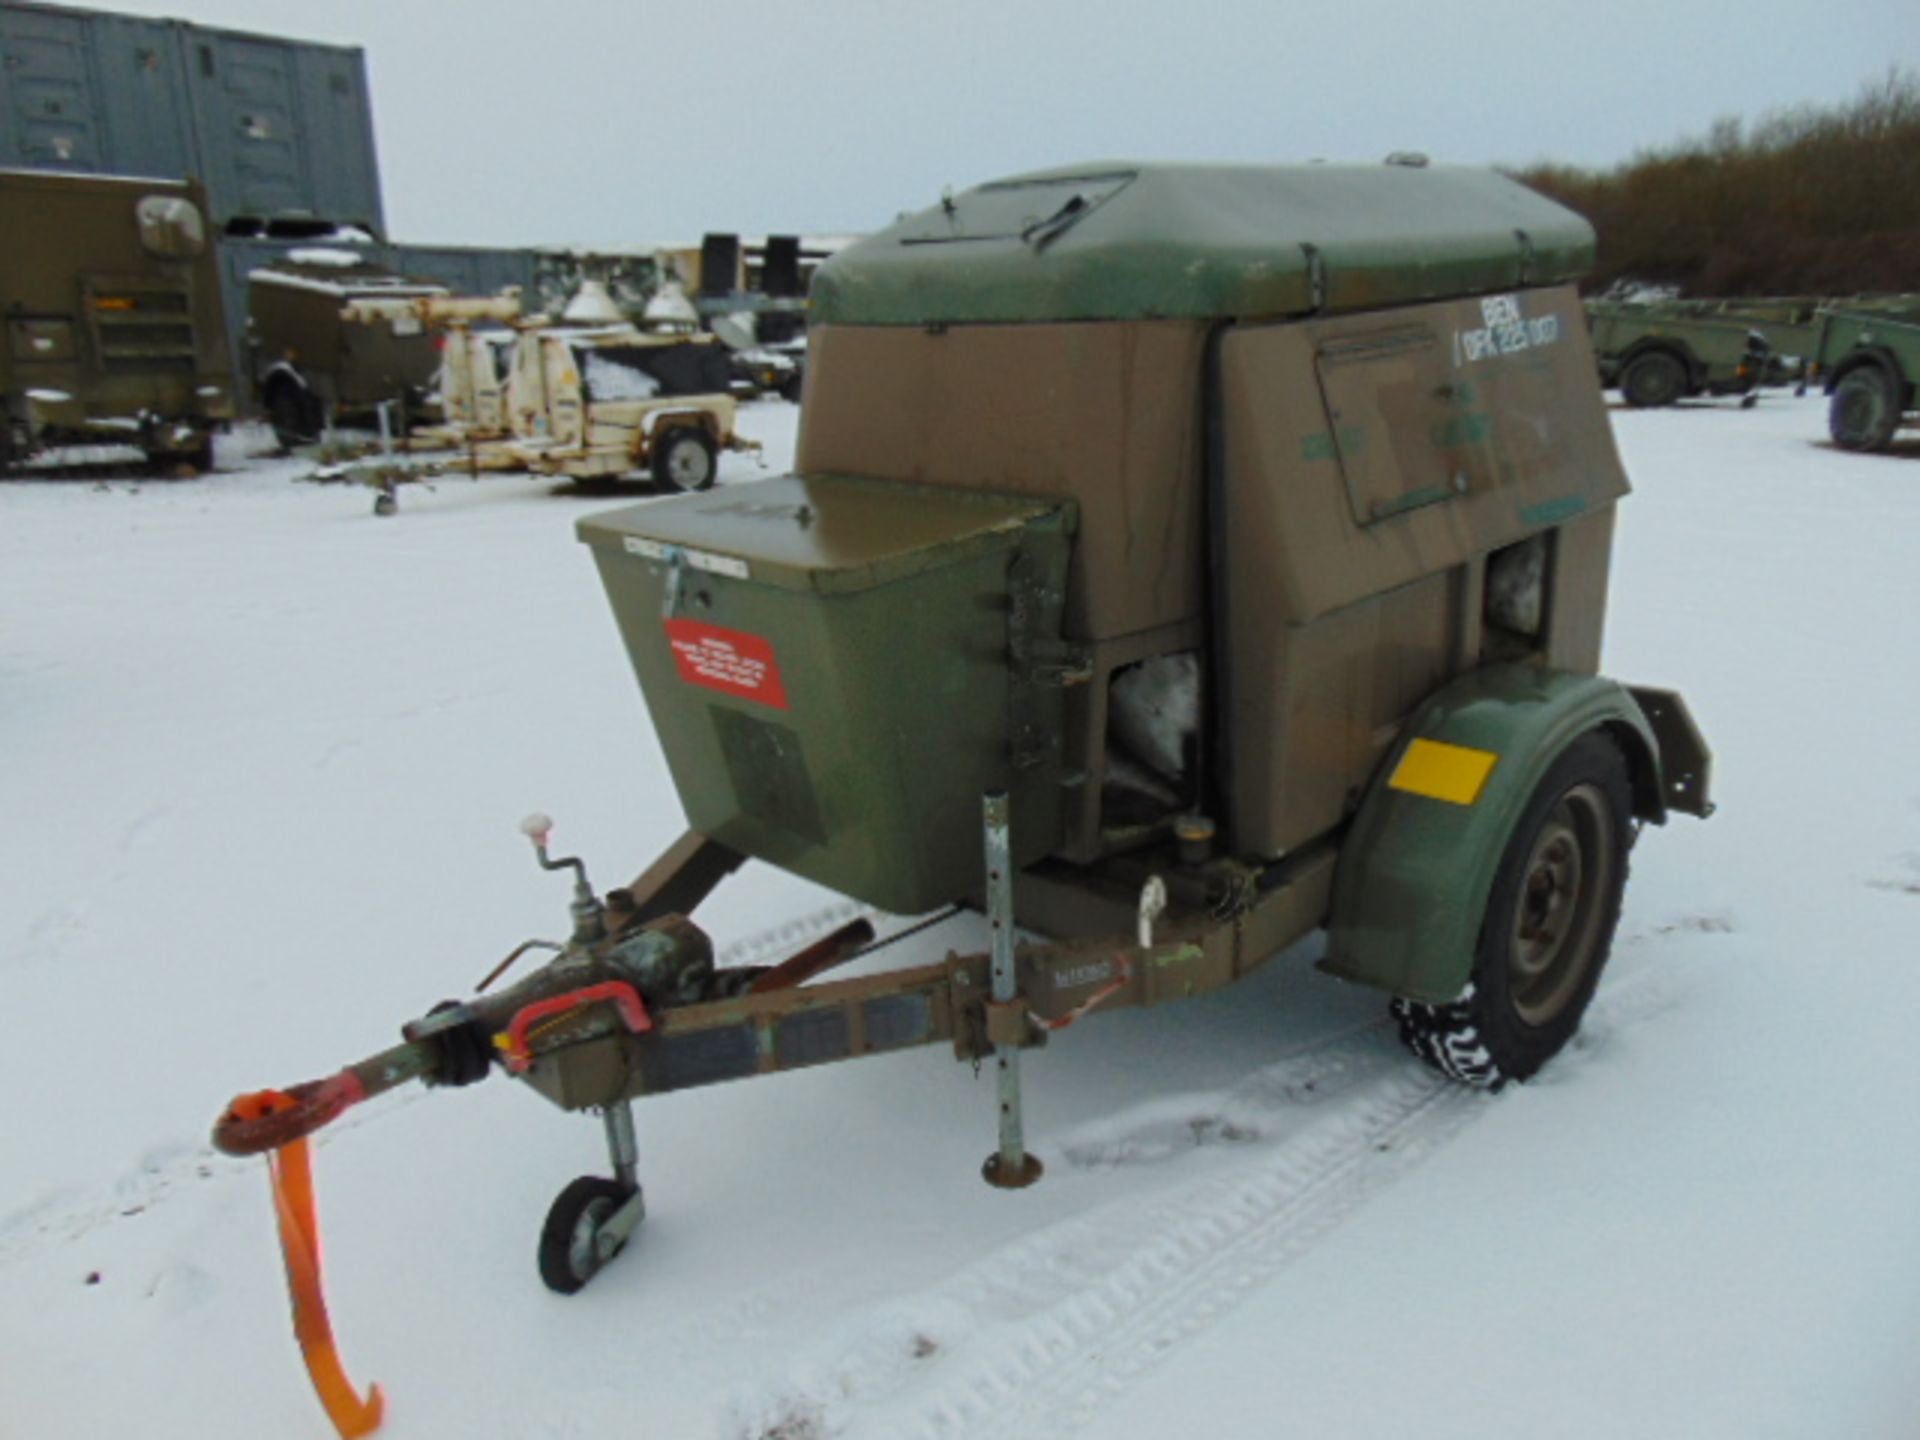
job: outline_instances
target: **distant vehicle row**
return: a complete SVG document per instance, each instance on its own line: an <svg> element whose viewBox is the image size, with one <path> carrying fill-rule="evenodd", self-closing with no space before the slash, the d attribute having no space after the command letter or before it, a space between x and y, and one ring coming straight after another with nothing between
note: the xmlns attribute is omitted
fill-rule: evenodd
<svg viewBox="0 0 1920 1440"><path fill-rule="evenodd" d="M0 469L94 458L98 447L163 463L210 468L212 433L252 406L269 419L283 445L311 441L333 425L372 424L382 404L394 402L389 418L398 430L437 415L443 378L440 339L404 306L414 301L448 297L448 287L368 263L363 250L321 242L290 246L248 274L246 325L235 351L222 300L221 254L205 191L197 182L0 170L0 200L8 214L32 221L0 225L0 308L8 330L0 355ZM666 347L645 336L601 290L608 314L587 329L603 331L595 345L624 344L647 363L625 366L609 352L592 357L619 401L697 394L714 398L692 436L669 448L645 432L628 457L642 467L673 449L671 473L686 479L701 469L703 435L714 449L732 444L733 400L769 391L797 399L805 348L760 347L752 316L717 316L725 336L679 334ZM567 474L610 464L610 435L581 432L579 447L599 452L588 466L561 444L546 444L542 456ZM343 311L362 302L402 302L390 324L346 323ZM695 332L703 312L682 298L670 327ZM592 377L561 365L554 382L570 373L584 405L595 387ZM539 404L521 439L539 441L548 406ZM635 380L660 362L669 367L650 379Z"/></svg>
<svg viewBox="0 0 1920 1440"><path fill-rule="evenodd" d="M1819 384L1830 397L1829 430L1835 444L1851 450L1885 450L1903 425L1920 421L1920 295L1882 297L1670 300L1650 302L1588 301L1586 307L1602 384L1618 388L1625 402L1636 407L1668 406L1688 397L1740 394L1750 406L1762 384Z"/></svg>

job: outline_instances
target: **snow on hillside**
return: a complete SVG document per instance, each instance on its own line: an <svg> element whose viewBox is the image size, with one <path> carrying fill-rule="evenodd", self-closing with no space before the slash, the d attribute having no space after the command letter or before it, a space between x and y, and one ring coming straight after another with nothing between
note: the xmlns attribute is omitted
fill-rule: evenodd
<svg viewBox="0 0 1920 1440"><path fill-rule="evenodd" d="M1029 1061L1030 1131L1049 1173L1032 1191L995 1193L976 1178L993 1136L991 1083L933 1049L647 1101L637 1108L650 1216L631 1250L577 1298L556 1298L536 1278L532 1246L551 1195L604 1161L599 1127L508 1084L385 1097L325 1133L316 1158L333 1315L350 1373L388 1389L388 1436L636 1434L673 1440L1217 1435L1908 1437L1920 1426L1920 1153L1911 1019L1920 1006L1920 779L1912 760L1920 583L1920 447L1872 458L1827 449L1819 402L1771 394L1754 413L1719 403L1614 417L1636 494L1622 506L1606 669L1683 690L1716 749L1718 816L1643 835L1613 963L1579 1042L1533 1084L1491 1099L1443 1085L1398 1052L1376 997L1317 975L1311 941L1225 995L1081 1026ZM214 1156L205 1128L233 1092L317 1076L394 1040L398 1023L471 986L518 940L564 930L566 884L536 869L515 822L541 808L603 889L632 875L679 832L678 807L574 519L609 504L513 476L406 489L397 518L374 519L366 490L292 484L297 466L248 457L248 434L223 445L224 474L186 483L8 483L0 496L0 1084L0 1434L41 1437L328 1436L292 1342L263 1166ZM702 910L723 946L779 948L846 912L824 891L750 867ZM793 410L768 403L742 412L776 470L791 453ZM972 922L952 921L924 949L980 943ZM758 473L729 455L723 484Z"/></svg>

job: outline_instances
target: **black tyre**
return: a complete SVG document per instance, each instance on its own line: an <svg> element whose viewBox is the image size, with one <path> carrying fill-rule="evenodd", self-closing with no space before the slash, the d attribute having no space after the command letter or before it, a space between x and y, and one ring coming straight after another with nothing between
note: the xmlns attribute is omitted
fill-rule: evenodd
<svg viewBox="0 0 1920 1440"><path fill-rule="evenodd" d="M651 460L651 472L656 483L662 488L684 491L698 491L711 487L717 475L717 446L703 429L677 428L669 431L654 444Z"/></svg>
<svg viewBox="0 0 1920 1440"><path fill-rule="evenodd" d="M1832 393L1829 410L1829 429L1833 441L1843 449L1868 451L1884 449L1892 440L1900 419L1900 409L1890 377L1876 365L1865 365L1842 376Z"/></svg>
<svg viewBox="0 0 1920 1440"><path fill-rule="evenodd" d="M1571 745L1552 766L1516 823L1493 880L1468 987L1455 1001L1438 1006L1399 998L1392 1004L1403 1041L1422 1059L1456 1080L1492 1089L1530 1077L1562 1048L1576 1031L1604 966L1619 918L1631 840L1631 796L1625 761L1618 747L1603 734L1590 733Z"/></svg>
<svg viewBox="0 0 1920 1440"><path fill-rule="evenodd" d="M183 448L148 448L147 455L150 466L161 471L175 471L188 470L203 475L214 472L214 442L211 432L201 431L194 436L192 442Z"/></svg>
<svg viewBox="0 0 1920 1440"><path fill-rule="evenodd" d="M1688 374L1684 362L1670 351L1654 350L1645 352L1631 359L1620 373L1620 390L1629 404L1637 408L1654 408L1672 405L1687 392Z"/></svg>
<svg viewBox="0 0 1920 1440"><path fill-rule="evenodd" d="M583 1176L572 1181L556 1198L544 1223L539 1243L538 1262L542 1280L552 1290L565 1296L579 1292L624 1246L603 1255L598 1242L600 1229L633 1193L618 1181L596 1176Z"/></svg>
<svg viewBox="0 0 1920 1440"><path fill-rule="evenodd" d="M320 406L310 392L291 382L276 384L267 397L268 418L279 446L285 451L316 441L321 433Z"/></svg>

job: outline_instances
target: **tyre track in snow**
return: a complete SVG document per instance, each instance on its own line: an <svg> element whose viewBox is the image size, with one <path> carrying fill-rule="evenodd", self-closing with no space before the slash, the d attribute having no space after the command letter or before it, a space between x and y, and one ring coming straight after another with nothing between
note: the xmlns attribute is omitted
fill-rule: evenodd
<svg viewBox="0 0 1920 1440"><path fill-rule="evenodd" d="M1074 1434L1144 1371L1216 1323L1260 1284L1306 1253L1372 1196L1398 1180L1482 1112L1486 1098L1409 1067L1375 1085L1350 1108L1282 1146L1278 1153L1197 1188L1174 1207L1156 1206L1165 1229L1093 1287L1041 1307L998 1336L962 1383L942 1387L905 1433L937 1440L979 1433L989 1423L1003 1436L1033 1440Z"/></svg>
<svg viewBox="0 0 1920 1440"><path fill-rule="evenodd" d="M950 1440L984 1434L1042 1440L1074 1433L1147 1367L1204 1331L1256 1286L1306 1252L1374 1194L1396 1181L1483 1112L1486 1096L1419 1069L1378 1022L1328 1038L1249 1077L1213 1103L1227 1117L1256 1113L1253 1128L1215 1125L1215 1113L1196 1114L1191 1145L1242 1143L1251 1152L1245 1162L1169 1189L1115 1199L1086 1216L1054 1225L982 1260L930 1292L852 1314L784 1369L783 1378L735 1396L729 1433L747 1440L786 1436ZM1167 1157L1168 1104L1146 1105L1139 1150L1122 1135L1081 1151L1069 1140L1063 1158L1077 1167L1123 1167ZM1286 1138L1268 1139L1257 1120L1264 1108L1266 1131L1292 1125Z"/></svg>
<svg viewBox="0 0 1920 1440"><path fill-rule="evenodd" d="M930 1293L872 1311L835 1330L861 1337L851 1346L830 1336L788 1374L796 1378L755 1405L736 1403L733 1430L741 1439L952 1440L988 1433L1010 1440L1058 1440L1084 1432L1142 1374L1198 1338L1377 1195L1409 1174L1487 1111L1494 1097L1432 1073L1401 1052L1383 1022L1329 1038L1240 1082L1215 1109L1226 1117L1266 1105L1269 1128L1302 1119L1285 1138L1234 1135L1202 1113L1191 1145L1248 1140L1248 1161L1171 1190L1118 1199L1088 1216L1053 1226L981 1261ZM1675 1004L1682 976L1635 966L1601 992L1588 1034L1597 1042ZM1075 1161L1073 1140L1063 1148L1073 1163L1121 1166L1166 1158L1167 1108L1157 1101L1133 1131L1147 1143L1131 1149L1124 1131ZM1569 1079L1586 1060L1578 1040L1553 1073Z"/></svg>

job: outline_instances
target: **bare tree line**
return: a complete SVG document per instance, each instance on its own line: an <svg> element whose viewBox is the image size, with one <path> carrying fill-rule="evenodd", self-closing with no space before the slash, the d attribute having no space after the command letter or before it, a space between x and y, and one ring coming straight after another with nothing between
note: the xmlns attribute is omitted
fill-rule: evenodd
<svg viewBox="0 0 1920 1440"><path fill-rule="evenodd" d="M1685 294L1727 296L1920 290L1920 73L1893 68L1845 105L1805 106L1769 113L1752 123L1725 117L1702 136L1638 154L1614 169L1597 171L1543 163L1511 173L1589 218L1598 233L1598 262L1587 288L1596 293L1631 281L1676 286Z"/></svg>

